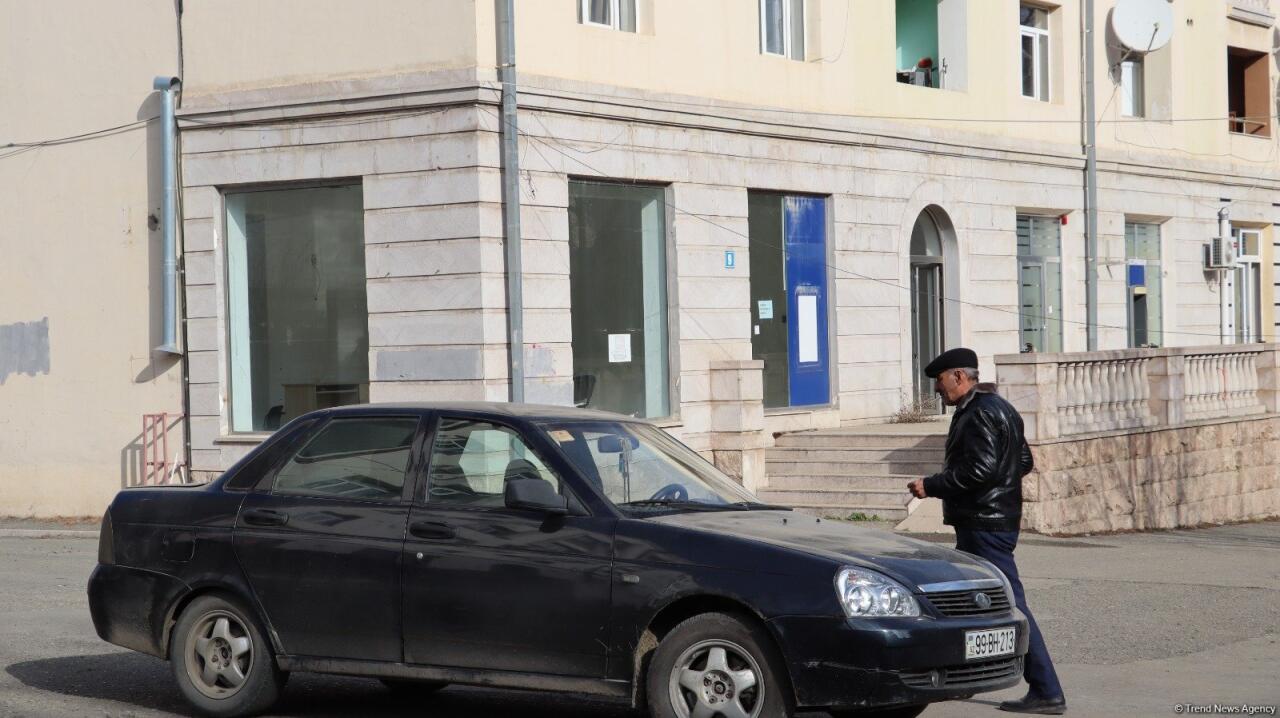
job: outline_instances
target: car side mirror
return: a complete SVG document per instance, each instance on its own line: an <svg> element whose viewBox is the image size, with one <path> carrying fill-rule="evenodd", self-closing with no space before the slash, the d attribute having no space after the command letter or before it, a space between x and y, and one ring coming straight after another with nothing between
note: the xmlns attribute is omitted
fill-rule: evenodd
<svg viewBox="0 0 1280 718"><path fill-rule="evenodd" d="M504 500L506 508L535 511L555 515L565 515L569 512L565 497L557 493L551 483L542 479L524 478L505 482L504 493Z"/></svg>

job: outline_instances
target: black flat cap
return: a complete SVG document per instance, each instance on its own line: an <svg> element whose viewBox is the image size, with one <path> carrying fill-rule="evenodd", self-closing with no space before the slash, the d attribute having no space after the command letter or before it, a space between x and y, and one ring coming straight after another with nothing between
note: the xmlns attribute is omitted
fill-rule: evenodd
<svg viewBox="0 0 1280 718"><path fill-rule="evenodd" d="M975 352L967 348L960 347L946 351L930 362L924 370L925 375L930 378L936 378L944 371L961 368L978 369L978 359Z"/></svg>

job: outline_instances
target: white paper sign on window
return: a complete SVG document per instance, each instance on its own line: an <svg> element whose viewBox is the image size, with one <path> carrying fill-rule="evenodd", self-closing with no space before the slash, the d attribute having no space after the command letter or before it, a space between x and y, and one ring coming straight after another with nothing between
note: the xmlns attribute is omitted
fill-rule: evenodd
<svg viewBox="0 0 1280 718"><path fill-rule="evenodd" d="M818 340L818 325L817 296L812 294L802 294L797 297L798 326L799 363L811 363L819 361Z"/></svg>
<svg viewBox="0 0 1280 718"><path fill-rule="evenodd" d="M609 363L627 363L632 361L631 340L631 336L628 332L623 334L608 334Z"/></svg>
<svg viewBox="0 0 1280 718"><path fill-rule="evenodd" d="M762 320L771 319L773 318L773 304L772 300L758 300L758 318Z"/></svg>

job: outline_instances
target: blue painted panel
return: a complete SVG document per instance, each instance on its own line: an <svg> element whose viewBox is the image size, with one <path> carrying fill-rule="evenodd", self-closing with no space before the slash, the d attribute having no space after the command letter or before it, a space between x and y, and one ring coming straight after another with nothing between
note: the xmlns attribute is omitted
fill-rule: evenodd
<svg viewBox="0 0 1280 718"><path fill-rule="evenodd" d="M790 404L794 406L825 404L830 402L830 377L827 314L827 282L825 240L826 224L825 200L821 198L789 196L784 199L784 236L787 306Z"/></svg>
<svg viewBox="0 0 1280 718"><path fill-rule="evenodd" d="M1130 287L1145 286L1145 265L1132 264L1128 266L1128 284Z"/></svg>

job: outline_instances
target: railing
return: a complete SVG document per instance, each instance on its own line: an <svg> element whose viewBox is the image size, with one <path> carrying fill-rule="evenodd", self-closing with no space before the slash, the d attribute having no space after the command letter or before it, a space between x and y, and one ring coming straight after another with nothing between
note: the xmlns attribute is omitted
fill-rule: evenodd
<svg viewBox="0 0 1280 718"><path fill-rule="evenodd" d="M1060 434L1069 434L1122 429L1151 425L1156 422L1149 405L1150 395L1148 373L1149 358L1126 359L1059 363L1057 367L1058 421Z"/></svg>
<svg viewBox="0 0 1280 718"><path fill-rule="evenodd" d="M1126 350L1080 353L998 355L995 359L1000 390L1023 415L1029 440L1049 440L1062 437L1154 427L1170 427L1187 423L1280 411L1277 361L1279 344L1253 344L1249 345Z"/></svg>

